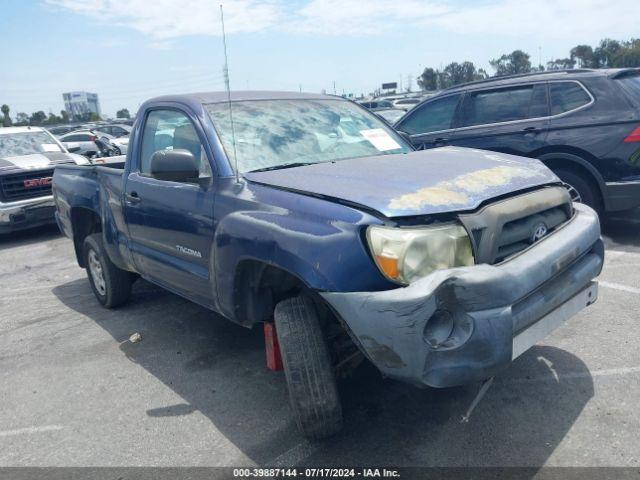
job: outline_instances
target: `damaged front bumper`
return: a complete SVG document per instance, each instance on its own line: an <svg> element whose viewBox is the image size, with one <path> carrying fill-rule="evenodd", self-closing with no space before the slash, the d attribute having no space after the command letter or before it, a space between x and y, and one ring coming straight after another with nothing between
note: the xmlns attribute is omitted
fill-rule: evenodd
<svg viewBox="0 0 640 480"><path fill-rule="evenodd" d="M484 264L438 271L406 287L381 292L320 293L345 322L362 351L386 376L420 385L447 387L465 384L491 377L573 315L597 299L597 283L593 281L603 268L604 252L597 215L588 207L576 204L576 215L562 227L527 250L498 265Z"/></svg>

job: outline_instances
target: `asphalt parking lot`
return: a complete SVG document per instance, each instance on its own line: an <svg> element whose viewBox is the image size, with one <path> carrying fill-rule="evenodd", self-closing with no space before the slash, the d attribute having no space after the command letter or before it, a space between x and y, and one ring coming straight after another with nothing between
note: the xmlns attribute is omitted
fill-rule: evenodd
<svg viewBox="0 0 640 480"><path fill-rule="evenodd" d="M265 367L262 331L238 327L191 303L140 280L135 284L131 303L115 311L104 310L95 300L83 271L76 266L71 243L51 227L0 238L0 404L0 466L231 466L268 465L525 466L640 466L640 213L608 221L605 227L607 254L598 303L569 321L546 340L516 360L511 368L498 377L465 424L459 421L477 394L479 385L443 390L422 390L382 378L374 371L364 367L342 390L346 425L342 435L322 443L310 443L300 437L290 416L283 373L271 372ZM129 337L138 331L143 340L131 344Z"/></svg>

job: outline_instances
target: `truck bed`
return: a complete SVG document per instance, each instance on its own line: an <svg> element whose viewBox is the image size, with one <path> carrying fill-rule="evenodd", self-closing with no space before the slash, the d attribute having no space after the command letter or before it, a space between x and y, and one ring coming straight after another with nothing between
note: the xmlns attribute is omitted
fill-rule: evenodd
<svg viewBox="0 0 640 480"><path fill-rule="evenodd" d="M73 233L71 223L72 215L82 209L95 213L102 220L116 213L109 210L115 205L107 200L116 198L118 214L121 210L119 206L122 187L122 179L124 171L124 162L115 162L104 166L88 165L84 166L72 165L65 165L59 166L55 169L53 179L53 189L54 197L57 207L56 220L63 233L73 239Z"/></svg>

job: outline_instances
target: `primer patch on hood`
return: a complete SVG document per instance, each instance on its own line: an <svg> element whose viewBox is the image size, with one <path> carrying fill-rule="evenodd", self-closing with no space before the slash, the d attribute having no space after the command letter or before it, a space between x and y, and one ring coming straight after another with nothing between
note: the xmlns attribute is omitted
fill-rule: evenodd
<svg viewBox="0 0 640 480"><path fill-rule="evenodd" d="M475 171L457 177L450 181L443 181L431 187L427 187L399 197L391 199L388 207L395 210L412 210L421 208L427 205L466 205L470 199L470 194L481 194L494 187L507 184L515 178L531 178L537 176L537 171L526 168L514 166L499 166Z"/></svg>
<svg viewBox="0 0 640 480"><path fill-rule="evenodd" d="M361 157L279 170L245 173L244 177L249 181L306 194L320 195L328 199L335 199L370 208L390 218L472 210L490 199L539 186L560 182L558 178L538 160L499 153L458 147L447 147L401 154L393 154Z"/></svg>

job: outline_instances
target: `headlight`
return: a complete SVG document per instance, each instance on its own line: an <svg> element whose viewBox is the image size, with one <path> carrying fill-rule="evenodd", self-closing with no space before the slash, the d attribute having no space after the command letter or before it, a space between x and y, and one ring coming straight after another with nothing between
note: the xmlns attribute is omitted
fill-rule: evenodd
<svg viewBox="0 0 640 480"><path fill-rule="evenodd" d="M459 224L445 224L436 226L417 228L397 228L378 226L370 226L367 230L368 243L377 265L386 277L398 283L408 284L431 273L436 270L475 264L470 239L465 229Z"/></svg>

